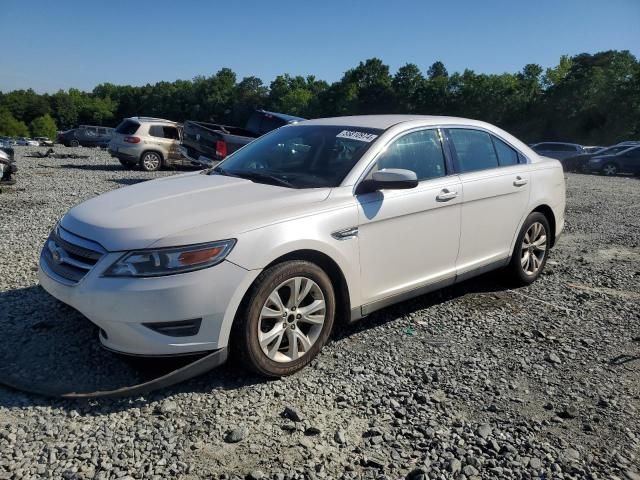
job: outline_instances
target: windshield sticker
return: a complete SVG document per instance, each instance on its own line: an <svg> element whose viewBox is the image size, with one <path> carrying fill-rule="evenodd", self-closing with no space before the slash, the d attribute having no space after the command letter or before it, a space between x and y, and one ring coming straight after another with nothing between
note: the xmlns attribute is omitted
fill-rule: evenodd
<svg viewBox="0 0 640 480"><path fill-rule="evenodd" d="M376 139L379 135L362 132L356 131L344 130L335 136L338 138L345 138L369 143Z"/></svg>

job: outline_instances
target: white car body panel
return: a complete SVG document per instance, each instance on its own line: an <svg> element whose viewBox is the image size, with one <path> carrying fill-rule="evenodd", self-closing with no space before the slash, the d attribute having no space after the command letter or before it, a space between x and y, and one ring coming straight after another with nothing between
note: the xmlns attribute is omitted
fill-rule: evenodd
<svg viewBox="0 0 640 480"><path fill-rule="evenodd" d="M565 199L563 170L559 161L541 157L522 142L498 128L482 122L450 117L394 116L365 116L310 120L299 125L339 125L385 129L337 188L291 189L232 177L191 173L150 181L106 193L74 207L61 219L60 226L76 236L99 243L107 252L78 284L66 285L41 259L40 280L43 287L60 300L75 307L108 334L101 340L106 347L129 354L166 355L224 348L228 345L229 335L241 301L259 274L280 258L302 251L323 255L337 265L344 279L352 318L358 318L380 307L507 263L519 231L528 214L539 206L553 210L556 238L563 229ZM381 191L356 195L355 187L370 169L377 156L395 137L415 129L456 126L484 130L508 142L527 158L527 163L421 181L414 189ZM199 271L155 278L110 278L101 276L109 265L128 251L196 244L234 238L237 243L222 263ZM202 317L202 327L196 336L172 338L147 329L142 323L175 321ZM358 235L340 239L331 234L356 227ZM442 191L458 193L446 201L437 200Z"/></svg>

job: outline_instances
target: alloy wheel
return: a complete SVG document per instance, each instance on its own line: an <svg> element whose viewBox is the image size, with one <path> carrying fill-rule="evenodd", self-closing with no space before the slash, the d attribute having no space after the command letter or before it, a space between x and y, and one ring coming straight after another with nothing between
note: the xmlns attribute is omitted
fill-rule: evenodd
<svg viewBox="0 0 640 480"><path fill-rule="evenodd" d="M143 165L146 170L150 171L157 170L160 165L160 159L158 155L154 153L146 153L143 157Z"/></svg>
<svg viewBox="0 0 640 480"><path fill-rule="evenodd" d="M528 229L523 239L521 248L522 252L521 257L521 265L525 274L531 276L536 274L540 269L543 263L547 248L547 235L546 230L543 224L539 222L534 222Z"/></svg>
<svg viewBox="0 0 640 480"><path fill-rule="evenodd" d="M611 176L616 175L617 171L617 167L616 166L612 164L608 164L603 167L603 173L608 176Z"/></svg>
<svg viewBox="0 0 640 480"><path fill-rule="evenodd" d="M306 277L294 277L283 282L270 293L262 308L258 325L258 340L263 353L270 359L279 363L291 362L300 358L308 352L321 335L326 318L326 304L323 292L316 282Z"/></svg>

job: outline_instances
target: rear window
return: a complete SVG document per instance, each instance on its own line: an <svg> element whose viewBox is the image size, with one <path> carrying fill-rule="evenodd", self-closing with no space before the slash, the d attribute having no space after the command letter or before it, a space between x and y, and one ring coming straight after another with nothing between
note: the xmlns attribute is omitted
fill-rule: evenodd
<svg viewBox="0 0 640 480"><path fill-rule="evenodd" d="M500 166L514 165L519 163L519 156L517 152L511 147L501 140L492 135L492 138L497 155Z"/></svg>
<svg viewBox="0 0 640 480"><path fill-rule="evenodd" d="M116 128L115 132L120 134L129 135L135 134L140 126L138 122L128 119L124 121Z"/></svg>

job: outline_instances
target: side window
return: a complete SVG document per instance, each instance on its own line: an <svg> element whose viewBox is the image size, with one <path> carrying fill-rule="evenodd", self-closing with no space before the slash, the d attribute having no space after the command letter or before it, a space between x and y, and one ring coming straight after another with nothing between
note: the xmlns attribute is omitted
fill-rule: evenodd
<svg viewBox="0 0 640 480"><path fill-rule="evenodd" d="M376 164L376 169L394 168L405 169L415 172L419 181L446 175L444 156L441 141L437 130L431 129L413 132L405 135L393 142L378 158Z"/></svg>
<svg viewBox="0 0 640 480"><path fill-rule="evenodd" d="M151 125L149 128L149 135L155 137L164 138L164 134L163 127L159 125Z"/></svg>
<svg viewBox="0 0 640 480"><path fill-rule="evenodd" d="M494 168L498 167L498 161L490 135L488 133L476 130L460 129L449 129L449 137L456 155L459 169L461 173Z"/></svg>
<svg viewBox="0 0 640 480"><path fill-rule="evenodd" d="M99 128L97 129L98 135L106 135L107 133L107 132L106 128Z"/></svg>
<svg viewBox="0 0 640 480"><path fill-rule="evenodd" d="M492 136L493 143L497 154L500 166L514 165L519 163L519 157L518 153L514 149L504 142L496 137Z"/></svg>
<svg viewBox="0 0 640 480"><path fill-rule="evenodd" d="M163 128L162 126L163 132L163 136L168 139L179 140L179 133L177 128L176 127L168 126L164 126Z"/></svg>

